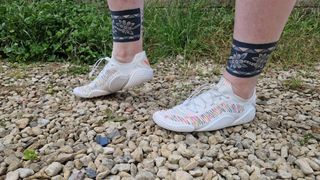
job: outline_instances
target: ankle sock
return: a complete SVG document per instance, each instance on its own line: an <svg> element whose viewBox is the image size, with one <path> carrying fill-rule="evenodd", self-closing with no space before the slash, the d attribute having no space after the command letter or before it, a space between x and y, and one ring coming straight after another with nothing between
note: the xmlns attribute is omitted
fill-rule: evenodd
<svg viewBox="0 0 320 180"><path fill-rule="evenodd" d="M239 77L252 77L257 75L261 73L266 64L269 57L269 56L275 48L277 42L270 43L264 44L251 44L238 41L234 39L233 38L233 43L231 51L231 54L228 59L226 68L227 72L234 76Z"/></svg>
<svg viewBox="0 0 320 180"><path fill-rule="evenodd" d="M136 9L125 10L121 11L111 11L112 25L112 29L113 41L116 42L127 42L138 41L140 38L141 34L142 18L142 14L140 8L136 8Z"/></svg>

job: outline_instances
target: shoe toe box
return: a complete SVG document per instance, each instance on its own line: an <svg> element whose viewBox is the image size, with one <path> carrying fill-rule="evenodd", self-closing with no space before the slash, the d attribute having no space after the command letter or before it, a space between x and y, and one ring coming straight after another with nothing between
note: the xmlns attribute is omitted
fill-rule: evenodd
<svg viewBox="0 0 320 180"><path fill-rule="evenodd" d="M77 87L73 89L73 94L79 97L85 98L89 98L90 94L87 92L83 86L79 86L81 87Z"/></svg>
<svg viewBox="0 0 320 180"><path fill-rule="evenodd" d="M78 87L74 88L73 93L77 96L83 98L91 98L103 96L111 94L112 92L107 91L102 89L97 89L96 87L96 89L86 86L80 86L82 87Z"/></svg>
<svg viewBox="0 0 320 180"><path fill-rule="evenodd" d="M158 111L153 114L153 119L156 124L161 127L172 131L181 132L191 132L195 130L194 126L181 121L176 121L170 118L170 117L166 111Z"/></svg>

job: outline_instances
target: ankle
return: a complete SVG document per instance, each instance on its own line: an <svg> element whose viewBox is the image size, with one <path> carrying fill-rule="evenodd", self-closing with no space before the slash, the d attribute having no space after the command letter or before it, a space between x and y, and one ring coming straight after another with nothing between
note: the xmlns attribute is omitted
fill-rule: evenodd
<svg viewBox="0 0 320 180"><path fill-rule="evenodd" d="M238 96L244 99L248 99L251 98L254 93L258 77L242 78L236 77L232 75L227 72L224 72L223 77L229 81L231 83L233 92Z"/></svg>
<svg viewBox="0 0 320 180"><path fill-rule="evenodd" d="M127 43L118 43L114 42L113 45L113 49L112 56L117 60L122 63L129 63L132 61L136 54L137 54L143 51L142 44L142 40L139 40L139 41Z"/></svg>
<svg viewBox="0 0 320 180"><path fill-rule="evenodd" d="M125 51L116 51L112 53L112 56L118 61L122 63L130 63L133 59L136 54L136 53L129 52Z"/></svg>
<svg viewBox="0 0 320 180"><path fill-rule="evenodd" d="M246 87L240 87L232 85L232 89L235 95L236 95L244 99L250 99L254 93L254 91L255 87L248 88Z"/></svg>

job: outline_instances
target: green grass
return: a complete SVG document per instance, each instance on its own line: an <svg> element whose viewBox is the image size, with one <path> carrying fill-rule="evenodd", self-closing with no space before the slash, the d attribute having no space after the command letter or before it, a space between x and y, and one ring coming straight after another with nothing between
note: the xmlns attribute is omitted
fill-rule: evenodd
<svg viewBox="0 0 320 180"><path fill-rule="evenodd" d="M71 75L84 75L89 73L90 71L90 67L86 64L76 64L71 66L66 69L61 69L56 71L55 73L59 74L60 75L66 74Z"/></svg>
<svg viewBox="0 0 320 180"><path fill-rule="evenodd" d="M273 55L272 60L275 63L281 63L286 68L297 67L295 68L311 66L315 63L319 62L320 46L320 13L319 9L300 9L296 8L291 15L283 33L282 37L279 42L278 49Z"/></svg>
<svg viewBox="0 0 320 180"><path fill-rule="evenodd" d="M87 74L91 71L90 70L89 66L83 65L79 66L73 66L68 69L68 73L72 75L78 75Z"/></svg>
<svg viewBox="0 0 320 180"><path fill-rule="evenodd" d="M53 84L49 83L46 88L46 93L52 95L58 92L57 91L57 90L54 89L55 86Z"/></svg>
<svg viewBox="0 0 320 180"><path fill-rule="evenodd" d="M291 78L287 80L284 81L284 85L288 88L293 90L297 90L303 88L303 82L300 78L296 78L295 77Z"/></svg>
<svg viewBox="0 0 320 180"><path fill-rule="evenodd" d="M5 120L1 119L0 120L0 127L5 127Z"/></svg>
<svg viewBox="0 0 320 180"><path fill-rule="evenodd" d="M164 57L182 55L187 60L197 60L201 57L209 57L217 61L222 61L222 58L225 59L232 33L233 15L233 8L215 8L208 10L203 10L205 1L198 1L195 3L191 4L189 8L184 8L179 6L185 6L182 1L174 1L165 8L158 8L151 6L147 7L145 11L146 17L145 23L146 29L145 33L146 45L148 52L151 52L152 60L156 62Z"/></svg>
<svg viewBox="0 0 320 180"><path fill-rule="evenodd" d="M27 77L27 76L26 72L19 70L15 70L11 71L8 75L10 77L16 79L23 79Z"/></svg>
<svg viewBox="0 0 320 180"><path fill-rule="evenodd" d="M104 120L107 121L118 122L122 122L128 120L125 118L117 115L113 112L111 111L113 110L107 109L105 112Z"/></svg>
<svg viewBox="0 0 320 180"><path fill-rule="evenodd" d="M30 149L26 149L23 153L23 159L28 160L33 160L31 161L38 159L38 156L36 152L34 151L36 150Z"/></svg>
<svg viewBox="0 0 320 180"><path fill-rule="evenodd" d="M172 56L179 54L185 57L186 60L201 60L202 57L210 57L214 62L225 63L230 50L230 44L232 36L234 17L234 11L232 7L204 8L209 5L204 1L198 1L189 5L189 8L182 8L186 5L182 1L178 0L164 6L167 8L156 8L150 5L146 8L146 46L154 59L154 63L158 61L163 57ZM277 50L271 58L271 62L281 65L286 68L312 66L315 62L319 62L318 57L320 53L320 13L319 9L311 9L295 8L283 33L281 40L279 41Z"/></svg>
<svg viewBox="0 0 320 180"><path fill-rule="evenodd" d="M301 146L307 145L310 139L314 138L314 136L312 134L308 133L306 134L305 134L301 140L299 142Z"/></svg>
<svg viewBox="0 0 320 180"><path fill-rule="evenodd" d="M96 123L98 126L102 126L104 123L109 122L121 122L119 123L127 121L127 119L123 117L117 115L109 109L107 109L106 111L105 109L104 115L105 115L103 119L98 120Z"/></svg>
<svg viewBox="0 0 320 180"><path fill-rule="evenodd" d="M182 55L188 60L195 60L201 57L205 57L222 56L220 47L228 46L228 43L232 29L233 19L232 20L233 15L232 8L216 8L208 11L203 9L202 1L190 5L190 8L179 8L179 6L184 6L182 1L177 1L179 2L173 3L166 8L156 8L151 6L146 8L146 19L145 23L146 29L146 46L149 51L153 53L152 56L156 61L163 57Z"/></svg>
<svg viewBox="0 0 320 180"><path fill-rule="evenodd" d="M160 5L148 2L145 9L144 34L145 48L147 51L152 63L156 63L167 57L174 57L178 55L182 55L186 61L197 61L210 58L215 62L224 64L229 53L232 37L234 17L234 8L230 6L211 7L216 5L210 1L203 0L195 1L173 0ZM13 47L6 50L18 50L17 56L13 56L14 61L24 56L20 52L25 52L22 47L27 43L31 43L29 48L33 50L35 54L34 58L27 58L26 62L41 61L69 61L79 63L94 63L99 57L111 54L111 37L110 30L111 24L109 14L105 7L104 1L100 0L96 1L98 3L87 2L74 8L72 4L66 4L66 7L58 5L59 0L53 1L40 1L47 2L43 5L38 2L33 5L33 1L29 1L24 19L27 14L32 14L32 22L41 23L49 27L51 33L43 37L52 36L46 39L48 41L54 41L53 45L48 47L48 43L41 41L37 42L36 36L32 36L36 41L20 39L18 38L26 38L21 33L11 42ZM319 62L320 46L320 13L319 9L295 8L284 31L281 39L278 44L278 47L270 59L272 63L285 68L302 67L312 67L314 63ZM22 18L14 16L14 10L11 9L12 16L15 23L19 24ZM32 12L33 6L46 8L43 11L39 10ZM48 17L38 18L40 12L48 13ZM36 29L25 29L29 34L39 31ZM51 14L58 9L62 9L57 17ZM21 28L27 28L23 22L21 22ZM25 7L17 5L21 10ZM75 70L75 74L83 72ZM41 54L42 50L46 55ZM44 60L43 57L50 57ZM28 2L24 1L24 5Z"/></svg>

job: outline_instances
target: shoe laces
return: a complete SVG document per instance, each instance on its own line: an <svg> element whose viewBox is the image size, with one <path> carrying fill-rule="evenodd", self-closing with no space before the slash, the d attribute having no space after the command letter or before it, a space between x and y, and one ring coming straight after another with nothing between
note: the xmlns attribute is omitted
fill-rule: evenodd
<svg viewBox="0 0 320 180"><path fill-rule="evenodd" d="M107 63L111 61L111 58L107 57L103 57L105 58L101 58L97 60L93 66L93 67L90 73L89 74L89 78L91 78L98 68L101 62L106 61Z"/></svg>
<svg viewBox="0 0 320 180"><path fill-rule="evenodd" d="M220 88L213 84L205 84L195 89L191 94L182 104L184 107L193 112L197 113L205 109L207 109L207 107L211 107L217 99L218 96L220 100L220 98L226 96L218 90ZM182 109L180 108L179 108L180 110Z"/></svg>
<svg viewBox="0 0 320 180"><path fill-rule="evenodd" d="M111 68L109 67L115 66L115 65L112 60L112 59L108 57L106 57L98 59L92 68L91 72L89 74L89 78L93 78L92 77L97 70L101 63L101 62L105 61L106 63L105 67L103 69L99 74L89 85L89 87L94 88L98 83L99 85L99 82L103 81L103 78L106 73L107 70Z"/></svg>

